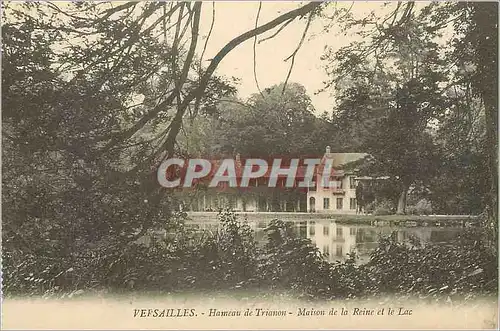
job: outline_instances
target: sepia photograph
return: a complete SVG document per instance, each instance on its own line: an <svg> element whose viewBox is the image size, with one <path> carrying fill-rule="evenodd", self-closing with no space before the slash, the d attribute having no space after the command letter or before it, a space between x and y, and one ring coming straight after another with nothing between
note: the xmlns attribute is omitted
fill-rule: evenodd
<svg viewBox="0 0 500 331"><path fill-rule="evenodd" d="M2 329L59 330L197 330L470 329L499 330L498 179L498 2L431 1L1 1L1 114L2 147L1 230Z"/></svg>

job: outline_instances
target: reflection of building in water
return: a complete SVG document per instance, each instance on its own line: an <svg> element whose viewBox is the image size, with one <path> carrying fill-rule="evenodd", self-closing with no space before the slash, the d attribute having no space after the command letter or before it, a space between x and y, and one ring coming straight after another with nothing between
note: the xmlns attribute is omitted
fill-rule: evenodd
<svg viewBox="0 0 500 331"><path fill-rule="evenodd" d="M353 252L357 255L358 263L365 263L369 261L370 253L377 248L379 240L381 236L388 236L394 233L398 242L408 241L413 238L419 239L422 243L435 242L448 242L460 232L460 229L422 227L412 228L389 227L389 226L378 227L363 225L339 224L332 220L317 220L319 219L292 223L296 234L302 238L308 238L326 257L331 262L342 261L348 258L348 254ZM266 244L267 238L264 230L269 225L269 221L253 221L248 223L255 234L255 238L260 246ZM201 222L191 225L200 230L208 230L213 231L217 229L217 222Z"/></svg>
<svg viewBox="0 0 500 331"><path fill-rule="evenodd" d="M349 253L355 253L360 263L368 262L370 253L378 246L378 242L381 236L388 236L395 232L397 241L401 242L416 238L423 242L430 242L435 235L436 230L429 228L420 228L410 229L406 228L376 227L361 225L354 225L338 224L333 221L325 220L307 221L307 236L318 248L327 257L330 262L347 259Z"/></svg>
<svg viewBox="0 0 500 331"><path fill-rule="evenodd" d="M308 221L308 227L307 238L309 238L330 261L342 260L346 258L347 254L352 252L355 250L356 242L356 229L347 225L338 224L329 220L320 220L316 221Z"/></svg>

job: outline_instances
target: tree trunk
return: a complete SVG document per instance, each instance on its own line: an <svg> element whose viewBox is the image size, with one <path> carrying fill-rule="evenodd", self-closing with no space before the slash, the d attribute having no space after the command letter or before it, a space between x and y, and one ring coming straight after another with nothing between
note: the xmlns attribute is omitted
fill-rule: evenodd
<svg viewBox="0 0 500 331"><path fill-rule="evenodd" d="M490 209L492 213L491 218L497 218L498 204L497 198L498 198L497 184L498 178L497 173L498 169L497 152L497 142L498 136L497 125L498 115L496 111L496 106L489 103L485 102L487 119L486 124L486 141L488 153L488 165L490 185L490 200L489 198Z"/></svg>
<svg viewBox="0 0 500 331"><path fill-rule="evenodd" d="M498 240L498 133L498 78L497 74L498 70L498 30L497 26L498 14L498 3L493 3L475 4L474 9L473 21L476 25L476 34L481 37L477 39L476 49L478 66L477 71L478 78L474 84L480 92L484 103L486 119L486 151L488 159L488 175L490 183L490 190L487 201L487 224L492 232L491 241L496 249Z"/></svg>
<svg viewBox="0 0 500 331"><path fill-rule="evenodd" d="M396 214L401 215L406 213L407 194L409 187L410 186L405 184L401 192L398 200L398 204Z"/></svg>

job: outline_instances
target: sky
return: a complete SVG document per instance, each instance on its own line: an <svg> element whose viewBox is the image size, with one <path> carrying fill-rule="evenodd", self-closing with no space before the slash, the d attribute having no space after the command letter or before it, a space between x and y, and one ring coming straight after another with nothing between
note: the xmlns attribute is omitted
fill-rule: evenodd
<svg viewBox="0 0 500 331"><path fill-rule="evenodd" d="M334 28L329 33L323 32L325 22L319 19L312 22L304 43L298 52L289 82L296 82L302 84L306 89L318 114L332 111L333 99L329 93L325 92L315 95L317 91L323 87L323 82L328 79L323 67L325 63L320 58L326 45L337 49L350 43L353 39L349 36L339 35L339 28ZM284 61L296 48L306 25L306 18L289 24L279 35L272 39L257 44L256 51L257 77L261 89L284 82L291 62ZM254 28L259 2L225 2L215 2L216 17L212 33L204 57L205 61L212 58L225 44L238 35ZM222 61L217 70L218 74L241 79L238 89L240 97L245 98L258 91L253 74L253 37L230 52ZM303 5L299 2L267 2L263 1L258 25L268 22L279 15ZM372 9L381 7L382 3L367 2L341 2L336 6L350 7L354 15L363 15ZM200 27L202 36L208 34L212 18L212 2L204 2ZM274 33L277 28L258 37L258 41ZM204 41L199 50L200 55Z"/></svg>
<svg viewBox="0 0 500 331"><path fill-rule="evenodd" d="M338 24L333 21L333 27L329 32L325 32L324 28L330 21L326 19L315 18L310 25L304 43L296 55L295 62L289 81L301 84L306 88L317 114L333 111L334 99L328 91L317 94L318 90L324 87L324 83L328 78L324 68L325 62L320 60L327 46L335 50L352 42L353 36L341 34ZM259 5L259 1L203 1L200 25L200 32L201 38L198 42L197 55L201 55L212 21L212 6L215 5L215 23L203 58L206 66L222 47L237 36L254 28ZM259 85L262 90L285 81L290 65L290 61L284 61L296 48L300 40L307 22L306 18L300 20L296 19L284 29L275 37L257 44L256 49L256 72ZM258 91L254 76L254 60L253 47L254 39L252 38L241 44L230 52L222 61L216 70L216 74L240 79L238 87L239 97L245 99ZM296 1L263 1L259 18L259 25L264 24L289 11L303 6L306 2ZM357 17L363 17L373 10L381 11L383 2L373 1L339 1L335 4L331 4L324 12L330 14L337 8L349 9L352 14ZM281 25L257 37L257 41L270 36L276 32ZM58 7L63 8L70 2L59 2ZM117 5L124 2L112 2Z"/></svg>

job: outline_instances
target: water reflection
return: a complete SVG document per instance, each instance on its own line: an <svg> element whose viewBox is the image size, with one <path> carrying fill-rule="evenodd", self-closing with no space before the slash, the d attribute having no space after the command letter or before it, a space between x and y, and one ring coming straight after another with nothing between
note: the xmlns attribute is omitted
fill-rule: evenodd
<svg viewBox="0 0 500 331"><path fill-rule="evenodd" d="M379 226L361 225L341 224L337 223L333 220L306 220L308 221L294 222L291 223L299 237L304 238L309 238L325 256L330 262L339 261L343 261L348 258L348 253L356 253L359 259L359 263L364 263L368 261L370 252L376 248L379 239L381 235L389 235L396 231L396 238L400 242L413 238L417 238L426 243L430 242L435 243L444 243L448 242L457 236L462 230L461 228L417 227L410 228L391 226ZM266 236L264 230L268 225L270 221L254 221L248 223L254 231L257 242L261 244L265 244ZM190 225L201 230L216 229L217 223L209 222L192 224Z"/></svg>

